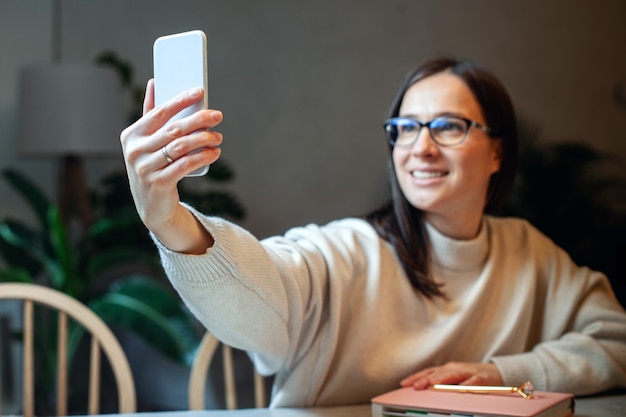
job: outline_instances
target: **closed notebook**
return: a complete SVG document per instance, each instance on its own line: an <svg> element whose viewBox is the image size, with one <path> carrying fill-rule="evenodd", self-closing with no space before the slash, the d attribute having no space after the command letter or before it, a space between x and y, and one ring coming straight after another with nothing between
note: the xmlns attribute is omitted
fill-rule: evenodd
<svg viewBox="0 0 626 417"><path fill-rule="evenodd" d="M499 417L565 417L572 416L574 412L574 398L573 394L536 391L531 399L526 399L514 394L483 394L452 392L446 392L430 390L416 390L410 387L398 389L376 397L372 399L372 417L389 417L396 416L417 417L421 415L430 416Z"/></svg>

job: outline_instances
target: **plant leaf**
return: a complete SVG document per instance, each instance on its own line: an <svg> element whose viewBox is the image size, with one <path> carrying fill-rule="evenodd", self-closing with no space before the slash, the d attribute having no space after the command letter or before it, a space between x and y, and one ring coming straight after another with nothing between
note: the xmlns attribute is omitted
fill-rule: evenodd
<svg viewBox="0 0 626 417"><path fill-rule="evenodd" d="M152 279L135 276L114 284L109 292L89 303L90 307L109 324L128 327L167 357L182 364L190 365L199 340L189 314L183 309L180 301L170 292Z"/></svg>
<svg viewBox="0 0 626 417"><path fill-rule="evenodd" d="M0 252L7 265L17 268L22 268L26 270L33 276L38 275L42 268L41 262L37 258L33 256L31 250L26 250L32 247L40 247L45 252L42 234L21 223L13 220L8 219L0 224Z"/></svg>
<svg viewBox="0 0 626 417"><path fill-rule="evenodd" d="M181 200L187 202L201 212L214 216L229 217L235 219L241 219L246 215L243 207L233 195L227 192L221 191L213 191L204 193L192 192L181 189L180 194Z"/></svg>
<svg viewBox="0 0 626 417"><path fill-rule="evenodd" d="M124 247L115 247L111 249L105 249L99 250L90 255L84 268L84 274L88 280L94 279L111 270L127 265L145 265L155 271L162 271L158 257L155 253L142 251L132 246L126 246Z"/></svg>
<svg viewBox="0 0 626 417"><path fill-rule="evenodd" d="M101 65L105 66L109 66L113 68L117 73L120 79L121 84L125 87L130 87L132 83L133 79L133 69L131 65L127 62L120 59L116 53L112 51L104 51L96 58L96 62Z"/></svg>
<svg viewBox="0 0 626 417"><path fill-rule="evenodd" d="M48 230L50 242L53 249L54 256L50 263L56 264L51 271L51 277L55 286L67 294L76 298L80 298L85 284L85 279L80 276L77 265L74 258L73 249L70 243L59 209L55 206L50 206L48 216L49 230Z"/></svg>
<svg viewBox="0 0 626 417"><path fill-rule="evenodd" d="M127 327L146 341L167 357L181 364L185 364L185 352L179 341L175 329L164 316L144 303L127 295L111 293L107 293L88 304L107 324Z"/></svg>
<svg viewBox="0 0 626 417"><path fill-rule="evenodd" d="M34 281L32 277L29 272L24 269L20 268L13 268L0 271L0 282L20 282L31 283Z"/></svg>
<svg viewBox="0 0 626 417"><path fill-rule="evenodd" d="M28 203L39 221L42 228L46 228L48 211L51 204L49 200L41 189L37 186L25 176L21 174L17 171L12 169L5 169L3 172L3 176L8 182Z"/></svg>
<svg viewBox="0 0 626 417"><path fill-rule="evenodd" d="M63 281L63 272L59 264L46 250L44 246L43 238L39 238L39 234L34 232L20 224L13 224L5 223L0 225L0 236L8 243L21 250L33 259L37 261L50 275L52 286L57 289L62 289L57 285Z"/></svg>
<svg viewBox="0 0 626 417"><path fill-rule="evenodd" d="M117 233L126 229L140 225L142 225L141 221L135 209L130 207L129 209L123 210L113 215L110 215L99 219L88 229L88 236L91 238L96 239L108 234Z"/></svg>
<svg viewBox="0 0 626 417"><path fill-rule="evenodd" d="M205 177L208 180L219 182L224 182L229 181L234 178L234 170L230 166L230 165L223 160L219 159L212 164L209 171Z"/></svg>
<svg viewBox="0 0 626 417"><path fill-rule="evenodd" d="M133 246L145 252L152 252L156 257L157 253L156 248L146 228L142 222L133 206L116 210L102 217L90 227L86 236L98 251L103 249L119 247Z"/></svg>
<svg viewBox="0 0 626 417"><path fill-rule="evenodd" d="M72 369L71 368L76 351L83 336L86 332L84 327L71 319L68 323L67 350L68 368Z"/></svg>

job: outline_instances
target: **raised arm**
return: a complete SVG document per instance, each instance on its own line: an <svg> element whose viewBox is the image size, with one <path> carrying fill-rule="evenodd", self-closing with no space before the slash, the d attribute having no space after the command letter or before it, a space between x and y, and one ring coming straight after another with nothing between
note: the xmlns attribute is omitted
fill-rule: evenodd
<svg viewBox="0 0 626 417"><path fill-rule="evenodd" d="M193 89L181 94L159 107L154 108L154 83L151 79L147 85L143 108L143 116L121 133L121 142L132 195L140 217L148 229L168 248L177 252L192 254L204 253L213 243L213 239L188 210L180 204L177 184L187 174L195 169L212 163L219 159L222 134L211 130L222 121L222 113L215 110L203 110L165 126L174 115L202 98L204 92L199 88ZM189 153L199 148L203 149L195 153Z"/></svg>

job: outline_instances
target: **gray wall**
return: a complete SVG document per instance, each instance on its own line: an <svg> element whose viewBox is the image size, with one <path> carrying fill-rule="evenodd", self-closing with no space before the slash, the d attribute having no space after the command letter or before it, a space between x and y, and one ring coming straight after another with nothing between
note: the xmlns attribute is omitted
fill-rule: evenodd
<svg viewBox="0 0 626 417"><path fill-rule="evenodd" d="M514 1L488 0L320 0L305 2L285 0L258 1L142 0L63 0L62 58L66 61L88 61L104 50L112 50L134 64L141 85L151 76L151 44L158 35L197 28L206 31L209 40L210 80L210 106L223 110L225 119L220 129L224 133L223 157L234 166L238 178L228 186L249 210L244 225L260 237L281 232L291 226L365 213L378 205L386 196L385 146L381 128L389 103L406 71L425 58L444 52L475 59L494 70L508 87L519 112L540 126L546 140L580 139L626 159L626 110L618 107L612 99L613 87L626 84L626 3L622 0L536 0ZM51 0L0 0L0 167L17 166L37 177L40 184L55 195L57 161L22 157L16 153L17 81L19 67L33 62L50 60ZM89 181L94 184L104 173L123 168L120 158L88 161ZM0 183L0 214L21 213L21 203Z"/></svg>

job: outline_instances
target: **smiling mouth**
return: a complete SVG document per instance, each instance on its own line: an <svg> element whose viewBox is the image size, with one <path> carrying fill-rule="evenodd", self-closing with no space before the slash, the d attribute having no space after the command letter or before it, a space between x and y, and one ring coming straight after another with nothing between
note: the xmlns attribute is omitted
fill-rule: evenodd
<svg viewBox="0 0 626 417"><path fill-rule="evenodd" d="M443 177L447 175L447 172L439 171L434 172L432 171L412 171L411 174L412 177L420 179L425 179L438 178Z"/></svg>

